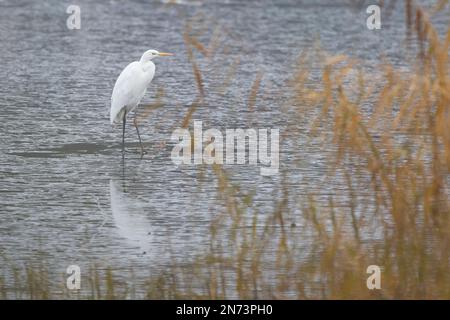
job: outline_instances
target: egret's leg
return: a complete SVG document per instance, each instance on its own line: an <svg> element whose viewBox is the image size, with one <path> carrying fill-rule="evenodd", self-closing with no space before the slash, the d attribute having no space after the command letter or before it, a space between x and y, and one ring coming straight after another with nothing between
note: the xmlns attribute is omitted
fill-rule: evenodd
<svg viewBox="0 0 450 320"><path fill-rule="evenodd" d="M124 112L123 121L123 128L122 145L122 152L124 155L125 149L125 132L126 116L126 111Z"/></svg>
<svg viewBox="0 0 450 320"><path fill-rule="evenodd" d="M142 143L138 127L137 122L136 114L135 112L134 121L134 125L136 129L137 134L139 139L139 142L141 150L141 155L143 155L145 153Z"/></svg>

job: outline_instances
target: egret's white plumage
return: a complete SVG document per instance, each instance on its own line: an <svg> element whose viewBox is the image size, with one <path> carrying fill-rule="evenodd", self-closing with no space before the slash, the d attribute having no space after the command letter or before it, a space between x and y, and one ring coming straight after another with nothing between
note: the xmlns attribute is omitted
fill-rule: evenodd
<svg viewBox="0 0 450 320"><path fill-rule="evenodd" d="M151 60L156 57L161 56L168 56L173 54L159 52L155 50L149 50L144 53L139 61L135 61L129 64L121 73L116 81L111 98L110 120L111 124L123 122L123 144L124 142L124 135L126 116L136 108L144 96L148 86L151 82L155 73L155 65ZM135 121L136 130L137 129L137 125ZM139 141L140 139L139 133L138 131Z"/></svg>

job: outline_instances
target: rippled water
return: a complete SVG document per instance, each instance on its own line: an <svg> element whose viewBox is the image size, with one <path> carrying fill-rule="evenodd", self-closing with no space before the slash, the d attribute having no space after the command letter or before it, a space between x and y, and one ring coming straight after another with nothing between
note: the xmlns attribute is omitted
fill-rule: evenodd
<svg viewBox="0 0 450 320"><path fill-rule="evenodd" d="M223 39L227 48L221 48L211 61L199 54L195 56L204 75L205 103L193 114L193 119L202 120L205 128L279 128L282 134L289 120L279 107L285 98L285 84L300 52L312 48L319 42L324 49L334 54L344 53L362 59L368 68L383 58L399 66L407 65L408 47L405 43L405 17L400 3L384 20L382 31L367 31L365 7L352 1L197 1L170 5L157 1L75 1L81 8L81 30L67 30L66 1L0 1L0 98L1 114L0 143L0 257L2 268L45 260L54 274L62 274L69 264L78 264L83 268L96 264L102 267L133 268L135 273L148 274L150 270L162 268L173 260L187 262L208 248L209 224L221 208L217 198L217 181L208 167L178 168L170 159L170 135L181 123L189 107L197 96L197 89L183 36L188 20L206 27L200 39L209 39L213 30L226 30L229 36ZM123 162L120 151L121 129L109 125L109 103L114 82L123 67L151 48L175 53L175 57L156 60L157 74L143 102L152 103L159 87L164 89L163 107L154 111L140 128L148 152L141 160L138 153L127 153ZM324 151L317 146L305 144L303 150L291 150L287 144L281 147L281 171L288 172L292 193L304 194L311 191L313 183L320 182L326 169ZM244 190L254 190L256 204L264 214L273 211L274 193L280 182L280 176L262 177L257 167L245 166L227 166L233 183L239 183ZM264 74L260 89L264 92L257 102L262 111L252 116L247 110L248 95L258 71ZM237 57L239 62L234 79L225 93L221 92L227 69ZM127 130L127 150L137 150L135 133L130 124ZM445 13L434 18L437 26L446 29L449 15ZM298 126L309 125L306 118Z"/></svg>

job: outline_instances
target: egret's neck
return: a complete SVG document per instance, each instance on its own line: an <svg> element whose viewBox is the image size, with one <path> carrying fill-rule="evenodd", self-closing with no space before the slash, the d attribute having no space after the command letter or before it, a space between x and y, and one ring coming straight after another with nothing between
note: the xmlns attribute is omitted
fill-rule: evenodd
<svg viewBox="0 0 450 320"><path fill-rule="evenodd" d="M145 72L152 70L156 69L155 68L155 66L153 62L151 61L145 61L145 62L141 60L140 63L143 70Z"/></svg>

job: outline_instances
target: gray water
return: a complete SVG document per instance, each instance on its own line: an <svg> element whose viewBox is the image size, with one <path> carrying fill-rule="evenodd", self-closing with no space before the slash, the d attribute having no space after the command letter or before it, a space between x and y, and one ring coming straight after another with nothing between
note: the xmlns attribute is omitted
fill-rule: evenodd
<svg viewBox="0 0 450 320"><path fill-rule="evenodd" d="M209 247L211 221L224 207L217 198L217 180L208 166L177 167L170 159L172 130L180 126L190 106L199 95L183 36L189 21L195 26L200 40L207 44L215 30L224 36L215 56L211 60L196 51L195 58L202 72L206 95L204 104L197 109L192 118L203 121L204 128L279 128L281 135L291 120L279 107L288 100L285 85L300 53L320 43L323 49L333 54L346 54L361 59L369 70L382 58L400 67L408 68L408 58L415 57L405 40L406 28L403 5L399 2L382 21L383 30L373 31L366 29L366 4L362 1L195 1L170 5L157 1L74 1L81 9L81 30L69 30L66 26L68 2L52 1L0 1L0 98L1 116L0 139L0 272L5 274L10 267L38 264L44 260L51 274L62 275L69 264L78 264L84 270L93 265L127 270L132 268L139 277L163 269L174 261L188 263ZM175 53L175 57L156 59L157 72L143 103L153 103L159 87L164 90L163 107L155 110L141 125L141 135L148 153L141 159L138 151L137 138L131 123L127 128L127 152L122 162L120 128L112 128L109 123L109 103L115 79L129 62L139 59L143 52L151 48ZM288 144L281 145L280 172L288 173L291 193L301 195L310 192L327 193L326 189L314 190L326 174L325 152L318 145L306 143L308 118L297 123L304 135L297 139L302 146L301 150L290 148ZM262 214L270 214L277 199L281 175L266 177L260 176L258 167L228 165L226 169L232 182L255 194L255 204ZM263 74L256 115L249 114L247 103L250 90L258 72ZM227 89L221 88L228 70L237 57L239 61L234 78ZM449 23L447 11L432 18L439 31L445 31ZM298 208L291 204L290 222L298 222Z"/></svg>

